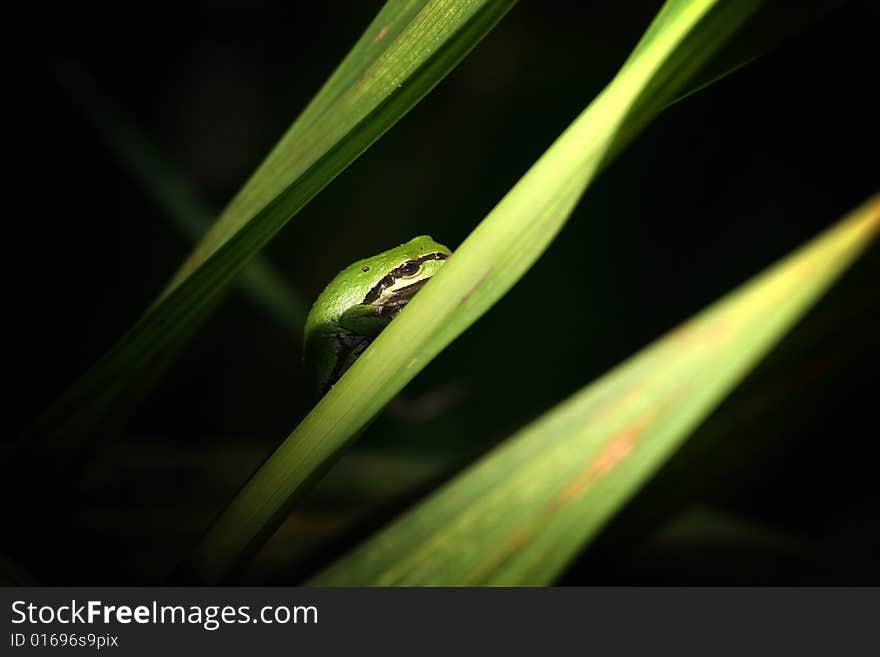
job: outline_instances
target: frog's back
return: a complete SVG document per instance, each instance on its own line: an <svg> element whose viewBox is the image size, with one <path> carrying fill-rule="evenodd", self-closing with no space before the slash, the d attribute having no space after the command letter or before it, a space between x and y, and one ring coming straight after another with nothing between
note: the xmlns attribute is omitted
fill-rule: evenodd
<svg viewBox="0 0 880 657"><path fill-rule="evenodd" d="M343 311L362 302L370 287L359 283L357 273L364 266L360 261L343 270L328 284L315 301L307 316L304 334L304 359L306 370L311 374L314 389L319 389L332 375L337 360L338 338L342 330L338 323Z"/></svg>
<svg viewBox="0 0 880 657"><path fill-rule="evenodd" d="M364 260L357 262L338 273L319 295L308 314L304 333L306 344L310 342L311 336L318 336L338 332L339 328L338 321L342 314L350 307L362 303L370 288L369 281L365 276L358 277L357 273L366 274L362 269Z"/></svg>

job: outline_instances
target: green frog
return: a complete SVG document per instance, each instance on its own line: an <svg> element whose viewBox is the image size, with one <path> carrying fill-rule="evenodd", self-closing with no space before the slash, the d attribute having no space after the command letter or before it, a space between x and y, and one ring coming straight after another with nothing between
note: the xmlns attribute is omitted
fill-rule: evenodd
<svg viewBox="0 0 880 657"><path fill-rule="evenodd" d="M429 236L419 236L399 246L372 257L357 261L340 272L321 293L310 310L305 327L305 364L312 374L314 387L319 397L323 396L363 352L375 338L402 310L413 297L442 266L452 254L450 249L436 242Z"/></svg>

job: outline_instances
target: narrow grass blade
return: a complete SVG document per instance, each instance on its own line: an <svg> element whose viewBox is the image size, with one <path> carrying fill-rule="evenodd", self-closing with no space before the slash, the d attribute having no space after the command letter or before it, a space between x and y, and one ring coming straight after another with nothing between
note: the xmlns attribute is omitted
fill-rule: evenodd
<svg viewBox="0 0 880 657"><path fill-rule="evenodd" d="M55 66L57 78L85 117L131 176L154 202L176 229L187 239L197 243L208 231L216 215L200 198L192 188L162 155L149 138L107 98L103 96L84 72L67 63L61 62ZM256 256L236 281L240 289L260 308L292 335L301 335L308 309L300 296L273 266L260 256Z"/></svg>
<svg viewBox="0 0 880 657"><path fill-rule="evenodd" d="M514 0L410 0L388 3L310 105L227 208L159 298L119 342L47 410L23 438L39 463L36 469L44 479L52 480L76 452L125 418L147 392L218 301L223 291L268 240L304 205L443 78L464 57L511 7Z"/></svg>
<svg viewBox="0 0 880 657"><path fill-rule="evenodd" d="M880 232L880 194L802 249L713 305L528 426L396 522L312 580L311 585L547 585L659 467L672 452L758 362Z"/></svg>
<svg viewBox="0 0 880 657"><path fill-rule="evenodd" d="M386 4L340 66L230 204L174 278L165 293L173 289L246 225L270 220L262 215L293 214L429 91L466 55L513 5L515 0L405 0ZM277 211L272 211L271 204L280 204Z"/></svg>
<svg viewBox="0 0 880 657"><path fill-rule="evenodd" d="M356 362L252 478L210 529L188 566L199 580L211 582L223 579L272 533L293 503L328 466L331 460L429 361L492 306L527 271L561 229L585 189L614 154L618 153L667 103L684 89L689 77L704 64L760 4L757 0L714 2L710 0L673 0L665 5L617 76L485 218L458 249L450 260Z"/></svg>

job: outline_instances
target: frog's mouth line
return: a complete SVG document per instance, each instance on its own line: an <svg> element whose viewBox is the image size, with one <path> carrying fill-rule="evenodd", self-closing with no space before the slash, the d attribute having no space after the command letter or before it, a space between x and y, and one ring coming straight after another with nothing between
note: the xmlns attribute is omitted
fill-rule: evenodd
<svg viewBox="0 0 880 657"><path fill-rule="evenodd" d="M384 315L395 314L401 311L430 278L425 278L405 287L392 291L382 303L375 304L380 310L380 314Z"/></svg>
<svg viewBox="0 0 880 657"><path fill-rule="evenodd" d="M359 336L348 332L345 337L337 336L339 352L346 355L338 357L331 374L324 383L320 393L322 397L333 386L330 382L338 380L342 375L360 355L373 342L373 337ZM376 307L378 316L393 318L401 311L430 278L424 278L409 285L390 292L385 302L370 304Z"/></svg>

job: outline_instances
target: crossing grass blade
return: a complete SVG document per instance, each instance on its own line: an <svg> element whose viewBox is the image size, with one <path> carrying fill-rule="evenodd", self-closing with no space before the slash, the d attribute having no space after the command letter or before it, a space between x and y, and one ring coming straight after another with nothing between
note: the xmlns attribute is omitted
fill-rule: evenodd
<svg viewBox="0 0 880 657"><path fill-rule="evenodd" d="M552 583L570 561L679 446L694 429L781 338L880 232L880 198L879 194L831 229L757 278L739 288L535 421L415 508L310 581L314 585L544 585Z"/></svg>
<svg viewBox="0 0 880 657"><path fill-rule="evenodd" d="M55 67L57 79L68 92L71 99L114 155L155 204L162 214L186 239L196 243L205 235L216 215L202 200L196 192L162 155L150 139L118 108L96 88L95 81L89 78L86 73L67 62L58 62ZM240 290L258 307L293 336L302 334L308 308L298 293L269 262L260 256L255 256L236 282Z"/></svg>
<svg viewBox="0 0 880 657"><path fill-rule="evenodd" d="M317 193L428 92L480 41L512 6L515 0L405 0L386 4L333 75L221 215L160 296L118 343L48 409L23 437L42 481L51 483L81 450L124 420L147 393L221 297L222 293L266 242Z"/></svg>
<svg viewBox="0 0 880 657"><path fill-rule="evenodd" d="M561 229L582 194L603 167L667 104L684 91L689 80L760 6L760 0L717 2L710 0L672 0L664 6L618 74L475 229L447 263L357 361L249 481L214 524L184 568L196 581L215 582L227 578L276 528L292 505L329 465L333 459L427 363L490 308L529 269Z"/></svg>

